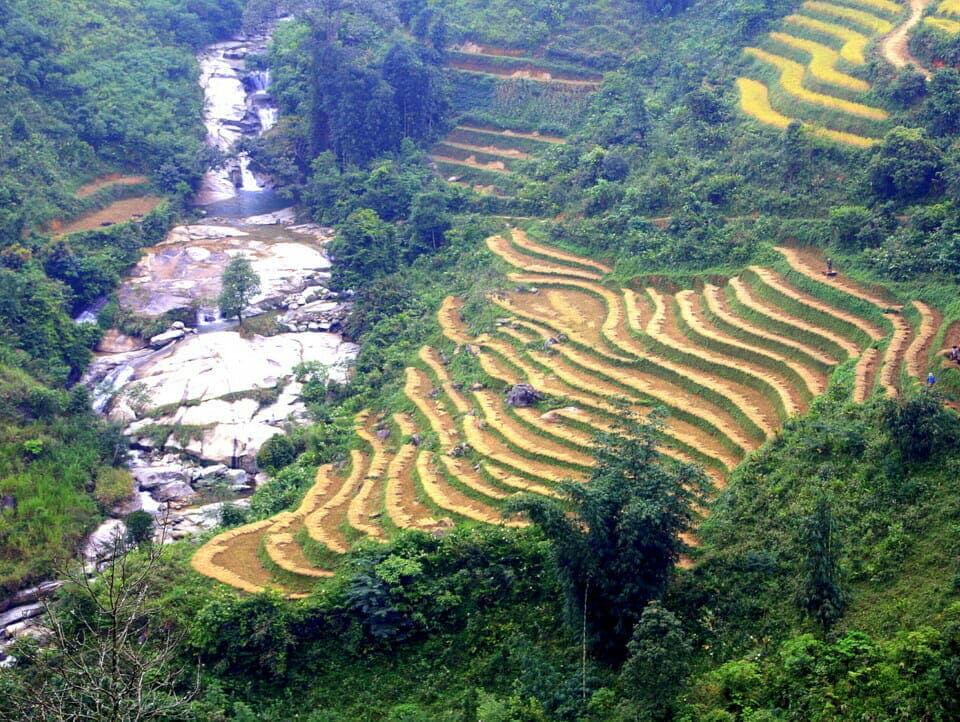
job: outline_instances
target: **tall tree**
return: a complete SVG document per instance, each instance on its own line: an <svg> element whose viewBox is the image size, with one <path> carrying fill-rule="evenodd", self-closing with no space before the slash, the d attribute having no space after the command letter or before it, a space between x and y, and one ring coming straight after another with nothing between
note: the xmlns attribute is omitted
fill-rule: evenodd
<svg viewBox="0 0 960 722"><path fill-rule="evenodd" d="M672 720L676 706L675 699L689 671L692 646L685 636L680 621L669 611L654 600L645 608L628 644L630 656L622 668L619 681L628 700L623 706L630 712L629 719L655 720Z"/></svg>
<svg viewBox="0 0 960 722"><path fill-rule="evenodd" d="M569 504L530 495L515 498L508 506L508 511L525 513L551 540L558 571L565 588L569 621L578 628L584 627L585 641L598 654L613 661L623 658L630 635L647 603L663 595L673 570L687 546L680 535L690 531L710 486L701 468L667 459L657 449L662 424L658 415L644 422L626 413L618 433L598 434L595 452L596 461L589 484L568 482L559 486Z"/></svg>
<svg viewBox="0 0 960 722"><path fill-rule="evenodd" d="M805 550L804 566L805 576L796 600L802 612L820 625L824 634L842 617L846 604L846 599L840 584L841 573L839 563L840 548L829 498L822 497L817 500L813 513L804 520L801 531Z"/></svg>
<svg viewBox="0 0 960 722"><path fill-rule="evenodd" d="M391 272L396 269L399 255L399 247L393 227L378 216L376 212L370 209L361 209L351 213L337 229L337 236L329 247L331 256L335 259L334 270L334 282L340 288L356 288L365 283Z"/></svg>
<svg viewBox="0 0 960 722"><path fill-rule="evenodd" d="M218 303L221 314L225 317L236 317L242 327L242 313L251 300L260 290L260 278L253 269L249 260L242 256L237 256L230 261L226 267L221 278L221 291L218 299Z"/></svg>

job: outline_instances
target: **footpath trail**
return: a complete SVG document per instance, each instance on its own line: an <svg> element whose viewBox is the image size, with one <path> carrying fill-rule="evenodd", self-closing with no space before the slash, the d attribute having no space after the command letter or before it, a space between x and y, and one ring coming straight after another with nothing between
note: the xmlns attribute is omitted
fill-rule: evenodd
<svg viewBox="0 0 960 722"><path fill-rule="evenodd" d="M522 526L523 521L503 517L503 505L518 492L559 498L564 483L589 483L595 435L614 432L626 410L643 415L660 406L667 414L660 444L664 458L699 464L719 489L735 466L827 388L832 370L842 363L854 365L848 398L859 403L878 393L897 395L905 379L926 374L943 318L937 310L917 301L908 309L883 288L864 286L842 276L824 277L823 260L804 250L778 248L785 260L772 267L753 266L730 280L696 284L700 291L657 288L647 283L641 292L615 283L610 266L537 241L516 230L487 239L487 249L515 271L488 297L497 319L468 318L464 298L445 298L436 316L443 338L422 348L406 369L403 393L394 408L363 410L355 416L352 448L339 465L322 466L299 508L222 533L199 550L192 561L198 571L247 593L274 588L290 596L300 596L330 574L336 558L359 540L385 541L403 528L439 533L458 525L483 524ZM507 401L516 384L530 384L542 400L514 406Z"/></svg>
<svg viewBox="0 0 960 722"><path fill-rule="evenodd" d="M925 67L909 52L908 43L909 31L920 22L926 8L932 4L933 0L910 0L910 14L906 19L883 38L880 44L881 55L896 68L901 68L911 64L928 79L932 76L931 71Z"/></svg>

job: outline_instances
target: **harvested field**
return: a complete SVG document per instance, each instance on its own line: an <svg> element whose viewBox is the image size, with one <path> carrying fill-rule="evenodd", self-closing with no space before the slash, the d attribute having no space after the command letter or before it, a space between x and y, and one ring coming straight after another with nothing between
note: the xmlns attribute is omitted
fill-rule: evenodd
<svg viewBox="0 0 960 722"><path fill-rule="evenodd" d="M867 301L875 305L882 310L903 308L890 294L885 294L882 289L869 289L853 281L838 271L834 270L835 275L829 276L825 275L826 265L826 258L809 249L802 249L780 246L774 249L782 254L793 269L821 283L837 287L853 296Z"/></svg>
<svg viewBox="0 0 960 722"><path fill-rule="evenodd" d="M144 196L117 201L102 209L85 215L75 220L62 224L57 224L51 229L58 234L67 234L76 232L96 230L108 226L137 219L157 208L165 200L157 196Z"/></svg>
<svg viewBox="0 0 960 722"><path fill-rule="evenodd" d="M831 316L845 324L861 330L873 341L881 340L885 336L884 332L870 321L854 315L820 300L814 296L794 288L771 270L754 266L749 268L763 284L790 299L806 307L823 314Z"/></svg>
<svg viewBox="0 0 960 722"><path fill-rule="evenodd" d="M863 403L871 394L875 384L880 356L880 351L874 348L870 348L865 351L858 362L855 368L855 376L853 396L853 400L857 403Z"/></svg>
<svg viewBox="0 0 960 722"><path fill-rule="evenodd" d="M350 500L355 494L365 477L368 464L368 456L357 450L351 450L351 470L349 476L338 486L335 494L321 506L306 516L305 526L311 539L337 553L345 553L349 547L340 525L345 523Z"/></svg>
<svg viewBox="0 0 960 722"><path fill-rule="evenodd" d="M432 516L430 511L422 502L417 491L414 477L416 456L420 452L419 445L407 440L391 460L386 472L385 493L385 506L390 519L398 528L405 529L415 528L424 529L435 529L438 523ZM393 414L394 422L400 430L402 436L410 439L418 433L418 428L408 414Z"/></svg>
<svg viewBox="0 0 960 722"><path fill-rule="evenodd" d="M900 373L904 360L907 348L913 337L913 330L910 324L900 314L891 314L890 318L894 326L894 331L883 357L883 363L879 377L879 383L889 396L894 397L899 395L899 385Z"/></svg>
<svg viewBox="0 0 960 722"><path fill-rule="evenodd" d="M443 509L468 519L491 524L502 524L502 517L496 508L478 501L453 488L446 479L445 473L438 468L434 456L431 452L423 452L417 456L416 470L421 485L434 504ZM524 524L514 523L507 525L520 526Z"/></svg>
<svg viewBox="0 0 960 722"><path fill-rule="evenodd" d="M925 379L930 363L930 358L934 339L943 321L942 313L920 301L914 300L913 304L921 316L921 323L906 353L906 369L909 376L918 379Z"/></svg>
<svg viewBox="0 0 960 722"><path fill-rule="evenodd" d="M343 478L330 464L319 468L314 486L296 510L219 535L195 555L194 566L201 572L249 593L278 586L272 573L301 589L287 574L310 582L331 574L310 561L317 550L298 545L305 535L336 553L346 552L355 534L383 541L400 528L434 531L465 522L524 525L501 517L503 501L521 491L557 498L562 482L589 483L596 433L614 433L625 409L643 415L659 404L668 410L661 453L675 460L700 463L718 488L741 459L775 432L784 418L803 411L827 386L829 372L843 359L856 358L852 399L864 402L878 386L895 394L903 367L915 378L924 372L943 316L917 301L918 331L897 311L901 304L883 288L867 288L841 276L822 279L822 260L804 250L779 248L791 267L791 283L771 268L753 267L722 285L704 283L702 293L684 289L670 294L649 287L643 294L604 281L610 270L606 265L540 244L517 232L488 239L488 248L505 262L526 271L509 277L526 289L491 295L490 301L506 313L487 334L472 334L461 298L447 297L438 311L439 327L458 348L422 346L415 363L406 369L404 391L409 410L378 418L366 410L354 418L359 447L350 451L350 473ZM532 406L508 407L503 389L516 383L530 383L545 399ZM264 551L272 562L267 569L259 561ZM960 330L945 340L960 342Z"/></svg>
<svg viewBox="0 0 960 722"><path fill-rule="evenodd" d="M273 519L268 519L224 532L210 540L195 553L191 560L191 564L196 571L223 583L250 593L258 593L270 586L279 586L271 584L271 574L259 563L258 552L266 531L274 524Z"/></svg>

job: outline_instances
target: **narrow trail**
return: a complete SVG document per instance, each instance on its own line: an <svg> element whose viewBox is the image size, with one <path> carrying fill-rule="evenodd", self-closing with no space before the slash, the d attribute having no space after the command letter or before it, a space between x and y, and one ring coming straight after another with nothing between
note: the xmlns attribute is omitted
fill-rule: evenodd
<svg viewBox="0 0 960 722"><path fill-rule="evenodd" d="M934 0L910 0L910 15L905 21L896 27L882 39L880 46L881 53L886 60L896 68L901 68L907 65L911 64L928 79L932 76L931 71L923 66L908 50L908 33L921 19L924 11Z"/></svg>

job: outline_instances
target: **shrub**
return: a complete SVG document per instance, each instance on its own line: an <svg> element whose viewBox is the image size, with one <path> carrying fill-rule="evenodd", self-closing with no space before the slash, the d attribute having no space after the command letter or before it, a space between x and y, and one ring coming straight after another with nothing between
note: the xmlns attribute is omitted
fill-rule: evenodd
<svg viewBox="0 0 960 722"><path fill-rule="evenodd" d="M271 473L275 473L280 469L292 463L296 458L297 454L295 446L288 436L281 434L276 434L268 439L261 448L257 455L257 463L259 467Z"/></svg>

